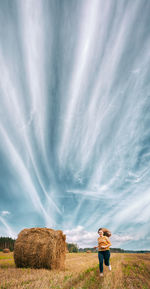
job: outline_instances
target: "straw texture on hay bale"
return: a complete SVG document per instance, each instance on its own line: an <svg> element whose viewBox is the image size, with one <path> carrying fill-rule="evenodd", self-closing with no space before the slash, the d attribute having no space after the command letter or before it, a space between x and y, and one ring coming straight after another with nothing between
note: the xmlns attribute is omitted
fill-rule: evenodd
<svg viewBox="0 0 150 289"><path fill-rule="evenodd" d="M44 228L32 228L30 229L25 229L20 232L14 246L14 257L15 263L17 267L43 268L50 269L65 269L65 265L66 241L65 243L66 237L61 230L56 231L52 229Z"/></svg>
<svg viewBox="0 0 150 289"><path fill-rule="evenodd" d="M3 251L3 253L10 253L10 249L8 248L4 248Z"/></svg>
<svg viewBox="0 0 150 289"><path fill-rule="evenodd" d="M100 228L99 231L101 229L103 231L103 235L109 237L111 236L111 234L110 230L109 230L106 228Z"/></svg>

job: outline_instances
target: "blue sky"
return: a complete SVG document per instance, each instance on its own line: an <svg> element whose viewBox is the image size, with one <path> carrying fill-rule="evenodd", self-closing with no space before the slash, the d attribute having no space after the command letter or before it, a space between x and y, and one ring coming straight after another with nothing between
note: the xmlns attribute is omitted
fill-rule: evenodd
<svg viewBox="0 0 150 289"><path fill-rule="evenodd" d="M0 235L15 237L23 228L38 227L45 227L64 230L68 242L75 242L81 247L95 246L97 242L97 228L102 227L108 227L112 232L111 242L113 247L120 247L126 249L150 249L150 138L150 2L142 0L105 1L99 0L58 0L30 0L22 1L0 0L0 166Z"/></svg>

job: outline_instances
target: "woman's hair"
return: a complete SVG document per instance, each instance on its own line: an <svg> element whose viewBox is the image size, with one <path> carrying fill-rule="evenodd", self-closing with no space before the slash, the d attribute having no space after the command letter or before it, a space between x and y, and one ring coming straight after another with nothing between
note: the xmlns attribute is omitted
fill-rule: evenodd
<svg viewBox="0 0 150 289"><path fill-rule="evenodd" d="M100 230L104 231L101 229L103 228L99 228L98 230L98 234Z"/></svg>

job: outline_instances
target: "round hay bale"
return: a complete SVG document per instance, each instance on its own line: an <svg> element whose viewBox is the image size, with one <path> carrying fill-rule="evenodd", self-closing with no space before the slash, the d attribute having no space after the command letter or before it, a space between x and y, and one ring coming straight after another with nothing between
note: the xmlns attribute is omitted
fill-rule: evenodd
<svg viewBox="0 0 150 289"><path fill-rule="evenodd" d="M3 253L10 253L10 249L8 248L4 248L3 251Z"/></svg>
<svg viewBox="0 0 150 289"><path fill-rule="evenodd" d="M111 234L110 230L109 230L106 228L102 228L98 229L103 231L103 235L109 237L111 236Z"/></svg>
<svg viewBox="0 0 150 289"><path fill-rule="evenodd" d="M17 267L43 268L50 269L60 269L65 270L65 261L66 245L66 241L65 243L66 237L62 231L45 228L32 228L30 229L25 229L20 232L16 241L15 240L14 253L14 258L16 266Z"/></svg>
<svg viewBox="0 0 150 289"><path fill-rule="evenodd" d="M86 253L91 253L91 250L87 250Z"/></svg>

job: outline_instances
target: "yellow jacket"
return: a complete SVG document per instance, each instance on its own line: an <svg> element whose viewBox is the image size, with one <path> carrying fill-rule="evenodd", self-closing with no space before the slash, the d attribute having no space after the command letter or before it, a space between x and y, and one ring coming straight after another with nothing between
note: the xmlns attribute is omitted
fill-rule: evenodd
<svg viewBox="0 0 150 289"><path fill-rule="evenodd" d="M109 237L104 236L103 237L99 237L98 240L98 251L103 251L110 250L110 248L108 248L112 245L109 239L107 238ZM101 248L101 246L106 246L107 244L107 247L105 248Z"/></svg>

